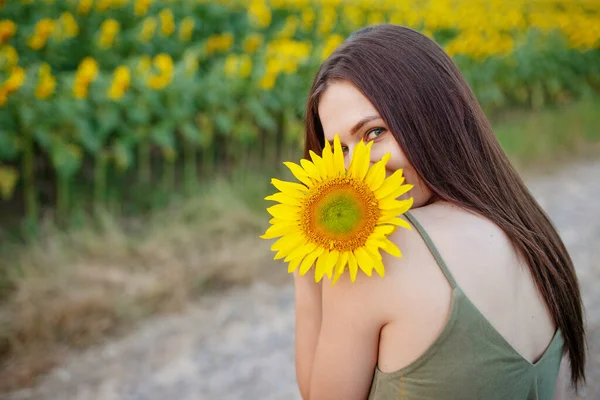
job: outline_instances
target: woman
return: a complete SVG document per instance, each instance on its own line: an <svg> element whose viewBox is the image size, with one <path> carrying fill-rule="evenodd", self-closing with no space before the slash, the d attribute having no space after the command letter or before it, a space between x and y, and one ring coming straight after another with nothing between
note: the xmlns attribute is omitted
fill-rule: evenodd
<svg viewBox="0 0 600 400"><path fill-rule="evenodd" d="M415 230L398 229L390 238L403 252L403 258L383 256L386 278L359 276L354 284L344 275L336 285L314 283L312 278L296 276L296 366L298 383L304 400L401 399L553 399L563 353L570 362L572 383L576 386L584 381L585 340L580 292L572 262L558 234L503 153L478 102L453 62L436 43L416 31L393 25L379 25L356 32L325 61L318 72L309 95L306 119L306 158L310 149L317 153L339 133L348 164L358 141L372 141L371 162L376 162L389 151L388 173L403 167L407 182L416 186L409 192L415 203L407 217Z"/></svg>

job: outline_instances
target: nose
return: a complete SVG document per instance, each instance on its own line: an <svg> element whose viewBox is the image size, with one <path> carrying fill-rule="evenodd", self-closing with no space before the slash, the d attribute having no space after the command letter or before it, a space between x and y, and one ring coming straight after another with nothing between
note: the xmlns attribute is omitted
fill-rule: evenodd
<svg viewBox="0 0 600 400"><path fill-rule="evenodd" d="M352 158L353 152L353 148L349 147L347 153L345 154L344 161L345 166L346 170L348 170Z"/></svg>
<svg viewBox="0 0 600 400"><path fill-rule="evenodd" d="M354 148L355 147L348 147L348 151L346 153L344 157L344 163L346 170L348 170L353 156ZM373 157L371 157L369 165L371 166L376 162L380 160L374 160Z"/></svg>

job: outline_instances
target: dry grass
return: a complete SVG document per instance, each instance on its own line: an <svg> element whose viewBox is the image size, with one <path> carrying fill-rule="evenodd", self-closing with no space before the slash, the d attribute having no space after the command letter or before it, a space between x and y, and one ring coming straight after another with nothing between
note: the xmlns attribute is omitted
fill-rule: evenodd
<svg viewBox="0 0 600 400"><path fill-rule="evenodd" d="M30 385L35 377L47 370L60 360L65 348L84 347L99 342L105 337L123 332L135 322L148 315L178 310L202 290L247 282L258 275L262 278L286 279L281 268L271 269L264 266L273 263L268 248L269 244L257 237L266 226L267 218L249 207L234 185L215 181L203 195L174 204L166 210L154 213L149 220L130 220L125 224L107 215L100 218L94 229L88 228L64 233L47 223L39 240L18 251L13 251L14 259L0 262L0 268L10 268L13 273L11 279L15 289L0 306L0 351L3 360L0 372L0 392ZM274 270L279 271L274 276L269 273Z"/></svg>

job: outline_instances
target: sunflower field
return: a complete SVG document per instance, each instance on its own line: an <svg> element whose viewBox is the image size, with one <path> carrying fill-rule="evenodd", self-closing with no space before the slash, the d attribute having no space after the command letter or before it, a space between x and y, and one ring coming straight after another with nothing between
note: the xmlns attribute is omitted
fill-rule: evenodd
<svg viewBox="0 0 600 400"><path fill-rule="evenodd" d="M67 212L75 201L76 187L84 187L86 204L104 205L118 177L126 175L128 184L157 184L171 190L177 187L193 188L201 174L255 159L280 161L285 146L298 146L302 138L302 120L306 96L317 67L351 32L366 25L388 22L412 27L435 39L456 61L485 108L536 107L596 94L600 88L600 1L586 0L237 0L0 0L0 202L19 201L28 217L36 221L42 205L55 204L58 212Z"/></svg>

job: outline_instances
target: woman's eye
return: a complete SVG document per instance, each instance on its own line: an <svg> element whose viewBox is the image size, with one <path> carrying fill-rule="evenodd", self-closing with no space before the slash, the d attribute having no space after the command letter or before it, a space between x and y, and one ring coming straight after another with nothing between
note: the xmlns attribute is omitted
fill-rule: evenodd
<svg viewBox="0 0 600 400"><path fill-rule="evenodd" d="M373 140L385 132L385 129L380 127L381 128L375 128L368 131L365 137L367 141Z"/></svg>
<svg viewBox="0 0 600 400"><path fill-rule="evenodd" d="M349 150L347 146L343 146L342 144L341 148L343 153L347 153Z"/></svg>

